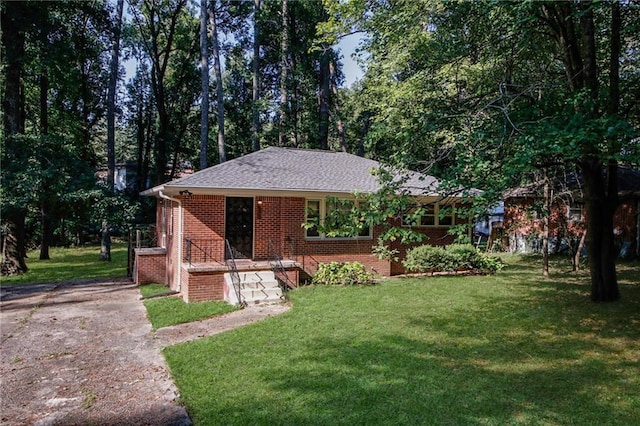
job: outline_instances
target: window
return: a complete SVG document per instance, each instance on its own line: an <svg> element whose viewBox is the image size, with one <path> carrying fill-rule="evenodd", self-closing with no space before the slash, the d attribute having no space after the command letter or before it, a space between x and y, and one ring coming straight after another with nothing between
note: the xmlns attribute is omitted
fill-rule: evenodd
<svg viewBox="0 0 640 426"><path fill-rule="evenodd" d="M306 223L310 223L314 225L306 229L306 237L320 237L320 234L318 230L318 226L320 223L320 204L321 204L320 200L307 200L306 207Z"/></svg>
<svg viewBox="0 0 640 426"><path fill-rule="evenodd" d="M567 219L570 221L583 221L584 219L583 212L584 208L584 204L582 203L571 203L567 208Z"/></svg>
<svg viewBox="0 0 640 426"><path fill-rule="evenodd" d="M423 206L419 206L409 211L403 218L403 226L428 227L446 227L453 226L455 222L454 217L454 211L453 206L442 206L438 203Z"/></svg>
<svg viewBox="0 0 640 426"><path fill-rule="evenodd" d="M340 238L371 238L371 227L363 223L364 218L355 223L352 215L349 215L352 211L354 207L363 208L364 204L350 200L337 199L317 200L308 199L306 202L306 237L311 239ZM351 236L357 231L357 237Z"/></svg>

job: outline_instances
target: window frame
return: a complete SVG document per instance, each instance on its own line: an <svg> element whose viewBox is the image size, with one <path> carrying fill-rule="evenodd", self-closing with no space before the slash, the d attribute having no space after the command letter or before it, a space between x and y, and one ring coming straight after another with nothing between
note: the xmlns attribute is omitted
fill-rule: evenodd
<svg viewBox="0 0 640 426"><path fill-rule="evenodd" d="M455 205L449 204L442 204L438 202L436 202L423 205L425 206L419 205L411 209L408 214L413 214L418 208L427 209L426 213L419 216L418 223L413 225L407 223L403 215L402 225L403 227L428 228L450 228L456 224L456 219L455 210L453 210L444 217L440 218L440 211L442 207L450 208L455 208ZM433 223L423 223L423 218L433 218ZM444 219L448 218L451 223L442 223Z"/></svg>
<svg viewBox="0 0 640 426"><path fill-rule="evenodd" d="M337 237L328 236L324 233L317 231L315 227L305 229L305 239L311 241L332 241L347 240L345 241L354 240L373 240L373 226L369 224L369 230L367 235L347 236L348 237L335 236ZM330 200L319 198L305 198L305 223L309 223L309 202L319 202L319 210L318 222L321 226L326 219L329 209L328 205L332 201ZM365 202L361 200L355 200L347 198L337 198L341 201L351 201L358 207L362 204ZM309 231L316 230L317 235L309 235Z"/></svg>
<svg viewBox="0 0 640 426"><path fill-rule="evenodd" d="M584 212L584 203L580 202L571 202L567 204L567 212L566 217L568 221L575 222L583 222L585 217ZM579 213L576 214L576 212L579 208Z"/></svg>

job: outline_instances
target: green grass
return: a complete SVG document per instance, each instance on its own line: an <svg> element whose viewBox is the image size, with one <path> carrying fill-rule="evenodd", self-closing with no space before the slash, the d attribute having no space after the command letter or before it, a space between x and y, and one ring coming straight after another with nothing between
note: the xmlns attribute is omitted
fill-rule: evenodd
<svg viewBox="0 0 640 426"><path fill-rule="evenodd" d="M586 274L569 274L565 265L554 264L551 279L543 279L539 262L524 261L509 257L510 266L495 276L391 279L370 287L309 287L290 292L293 309L286 314L216 336L167 348L164 352L187 409L196 425L544 425L615 425L640 424L640 268L639 263L620 265L621 302L595 305L589 301Z"/></svg>
<svg viewBox="0 0 640 426"><path fill-rule="evenodd" d="M117 243L112 245L111 252L112 258L110 262L99 260L100 246L88 246L68 248L54 247L50 249L50 260L39 260L39 250L29 251L26 261L28 268L27 273L0 278L1 286L7 286L37 283L54 282L81 279L126 277L127 259L127 243Z"/></svg>
<svg viewBox="0 0 640 426"><path fill-rule="evenodd" d="M201 320L233 311L238 308L222 301L215 301L192 303L186 303L179 297L171 296L167 297L151 298L143 302L147 310L147 316L154 330L164 327L184 323ZM146 297L156 294L163 293L169 291L168 287L158 284L142 285L140 288L141 294Z"/></svg>

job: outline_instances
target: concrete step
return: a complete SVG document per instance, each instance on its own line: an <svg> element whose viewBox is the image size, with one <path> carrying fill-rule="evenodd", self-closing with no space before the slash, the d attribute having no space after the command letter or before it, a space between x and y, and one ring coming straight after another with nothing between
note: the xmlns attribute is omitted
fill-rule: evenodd
<svg viewBox="0 0 640 426"><path fill-rule="evenodd" d="M241 289L240 293L243 300L247 301L273 300L281 300L282 292L280 288L270 288L268 289Z"/></svg>
<svg viewBox="0 0 640 426"><path fill-rule="evenodd" d="M259 271L239 271L240 282L252 282L271 281L275 281L275 274L270 270L263 270Z"/></svg>
<svg viewBox="0 0 640 426"><path fill-rule="evenodd" d="M250 282L252 281L244 282L240 281L240 289L254 289L258 290L263 289L267 289L280 288L278 283L275 279L271 281Z"/></svg>

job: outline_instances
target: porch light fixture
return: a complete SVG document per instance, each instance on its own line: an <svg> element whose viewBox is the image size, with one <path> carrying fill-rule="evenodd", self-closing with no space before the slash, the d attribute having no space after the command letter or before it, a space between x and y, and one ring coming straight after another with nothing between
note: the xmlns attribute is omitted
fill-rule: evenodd
<svg viewBox="0 0 640 426"><path fill-rule="evenodd" d="M191 192L187 189L179 191L179 194L184 196L186 195L187 197L191 197L192 194L193 196L192 192Z"/></svg>

